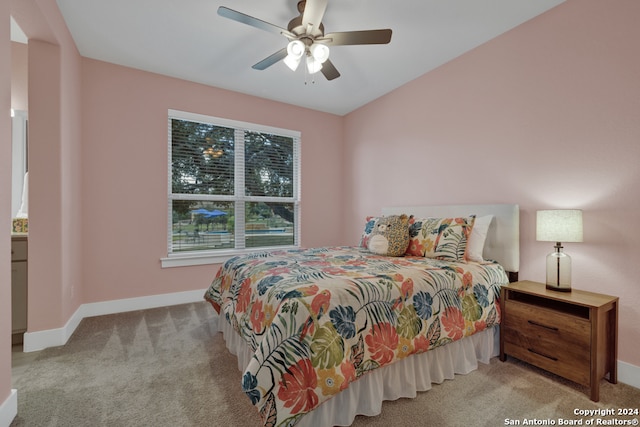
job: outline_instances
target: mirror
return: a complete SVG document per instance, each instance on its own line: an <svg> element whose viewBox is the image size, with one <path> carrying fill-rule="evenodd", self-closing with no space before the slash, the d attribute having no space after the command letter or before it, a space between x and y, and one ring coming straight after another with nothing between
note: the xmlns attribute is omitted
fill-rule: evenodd
<svg viewBox="0 0 640 427"><path fill-rule="evenodd" d="M12 218L27 218L28 214L28 153L27 130L27 112L19 110L12 110L12 188L11 211Z"/></svg>

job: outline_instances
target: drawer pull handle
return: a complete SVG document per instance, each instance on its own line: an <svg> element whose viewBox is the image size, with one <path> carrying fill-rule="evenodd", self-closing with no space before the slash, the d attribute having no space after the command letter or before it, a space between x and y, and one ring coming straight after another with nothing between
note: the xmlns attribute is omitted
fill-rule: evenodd
<svg viewBox="0 0 640 427"><path fill-rule="evenodd" d="M560 330L556 327L549 326L530 320L528 320L528 324L529 323L532 325L540 327L554 331L556 331Z"/></svg>
<svg viewBox="0 0 640 427"><path fill-rule="evenodd" d="M531 348L529 348L528 351L538 355L549 359L554 361L558 361L558 358L542 353Z"/></svg>

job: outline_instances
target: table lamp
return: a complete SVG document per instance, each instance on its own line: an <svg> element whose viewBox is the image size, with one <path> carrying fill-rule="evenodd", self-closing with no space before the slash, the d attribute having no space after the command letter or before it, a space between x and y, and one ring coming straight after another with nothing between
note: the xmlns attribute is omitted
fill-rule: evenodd
<svg viewBox="0 0 640 427"><path fill-rule="evenodd" d="M582 210L537 210L536 233L536 241L549 241L556 242L555 251L548 255L546 261L546 285L547 289L567 292L571 291L571 260L570 256L562 251L563 247L561 242L583 242L583 231Z"/></svg>

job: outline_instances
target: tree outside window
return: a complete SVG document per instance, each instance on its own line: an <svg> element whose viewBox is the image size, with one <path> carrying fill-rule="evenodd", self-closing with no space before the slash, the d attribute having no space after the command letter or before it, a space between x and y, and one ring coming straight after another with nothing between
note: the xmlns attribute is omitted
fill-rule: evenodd
<svg viewBox="0 0 640 427"><path fill-rule="evenodd" d="M206 251L230 252L264 248L297 247L299 237L299 157L300 135L296 132L236 122L171 110L169 114L169 246L169 254Z"/></svg>

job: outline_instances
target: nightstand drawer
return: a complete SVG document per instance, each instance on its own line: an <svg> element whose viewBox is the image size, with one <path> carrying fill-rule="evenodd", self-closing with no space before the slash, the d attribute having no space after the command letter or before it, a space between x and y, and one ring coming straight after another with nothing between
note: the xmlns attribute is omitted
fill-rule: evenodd
<svg viewBox="0 0 640 427"><path fill-rule="evenodd" d="M590 359L589 355L590 343L590 321L574 316L515 301L507 301L504 322L505 339L504 344L506 353L583 385L589 385Z"/></svg>
<svg viewBox="0 0 640 427"><path fill-rule="evenodd" d="M505 340L504 347L505 353L528 363L585 386L590 385L590 364L588 358L582 359L576 357L565 353L556 352L551 355L544 353L550 349L546 348L521 346Z"/></svg>
<svg viewBox="0 0 640 427"><path fill-rule="evenodd" d="M504 320L505 326L513 328L525 335L534 337L537 339L553 341L554 345L564 348L569 347L581 347L581 351L589 348L590 338L590 322L586 319L563 313L516 301L505 301L507 313Z"/></svg>

